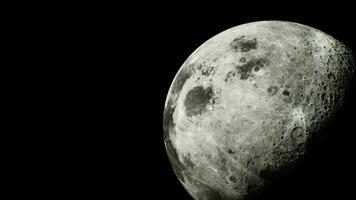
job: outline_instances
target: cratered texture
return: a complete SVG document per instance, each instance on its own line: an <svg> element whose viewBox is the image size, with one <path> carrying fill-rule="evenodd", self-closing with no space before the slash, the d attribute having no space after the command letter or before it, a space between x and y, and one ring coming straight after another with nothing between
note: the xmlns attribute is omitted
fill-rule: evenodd
<svg viewBox="0 0 356 200"><path fill-rule="evenodd" d="M346 89L354 73L354 61L350 51L340 42L325 33L310 27L296 23L277 21L263 21L241 25L225 31L213 37L202 45L186 60L176 76L168 93L164 111L164 140L170 161L178 178L188 192L197 200L235 200L246 199L259 193L265 186L276 178L285 174L307 153L308 144L328 122L343 103Z"/></svg>

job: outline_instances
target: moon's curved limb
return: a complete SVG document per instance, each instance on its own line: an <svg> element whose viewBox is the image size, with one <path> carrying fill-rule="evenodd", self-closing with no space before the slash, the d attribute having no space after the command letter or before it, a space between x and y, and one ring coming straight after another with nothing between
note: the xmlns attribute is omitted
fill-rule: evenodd
<svg viewBox="0 0 356 200"><path fill-rule="evenodd" d="M177 74L168 93L164 114L164 138L168 155L177 176L188 192L196 199L244 199L257 193L276 176L286 173L307 151L308 143L330 119L342 104L346 87L355 71L355 63L350 51L340 42L328 35L311 27L295 23L278 21L262 21L234 27L215 36L203 44L187 59Z"/></svg>

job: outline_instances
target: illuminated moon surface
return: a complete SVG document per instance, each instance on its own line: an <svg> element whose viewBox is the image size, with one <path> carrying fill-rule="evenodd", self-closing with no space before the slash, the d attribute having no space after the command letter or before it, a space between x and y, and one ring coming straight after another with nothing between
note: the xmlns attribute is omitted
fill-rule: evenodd
<svg viewBox="0 0 356 200"><path fill-rule="evenodd" d="M301 24L278 21L262 21L241 25L227 30L209 39L188 57L176 75L168 93L165 105L163 121L165 146L172 166L179 180L192 197L197 200L238 200L247 199L258 194L277 177L287 174L308 152L308 144L328 122L343 103L345 92L354 72L354 60L350 51L338 40L318 30Z"/></svg>

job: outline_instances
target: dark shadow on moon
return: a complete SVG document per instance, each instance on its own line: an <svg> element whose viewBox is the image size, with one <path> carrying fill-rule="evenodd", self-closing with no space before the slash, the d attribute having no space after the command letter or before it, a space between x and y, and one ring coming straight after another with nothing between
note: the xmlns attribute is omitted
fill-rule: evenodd
<svg viewBox="0 0 356 200"><path fill-rule="evenodd" d="M253 49L257 49L257 38L247 38L246 36L242 36L233 40L230 44L231 48L235 51L247 52Z"/></svg>
<svg viewBox="0 0 356 200"><path fill-rule="evenodd" d="M251 60L246 63L245 64L246 60L244 57L243 61L244 64L236 66L235 69L235 70L228 72L226 76L225 81L226 82L233 80L236 76L238 74L240 75L240 79L242 80L246 80L254 73L252 72L257 72L262 68L269 64L269 60L265 58L260 58Z"/></svg>
<svg viewBox="0 0 356 200"><path fill-rule="evenodd" d="M348 199L349 196L354 196L354 191L355 183L352 183L356 176L356 168L355 159L356 151L354 147L356 139L355 129L354 125L356 121L356 85L355 76L349 90L349 92L345 98L345 102L340 111L336 113L334 118L328 123L320 133L319 139L317 138L310 143L310 154L308 154L286 175L282 177L274 176L280 172L269 171L265 172L267 177L275 177L272 184L268 185L259 195L252 195L249 199L256 200L269 199L278 200L323 199Z"/></svg>
<svg viewBox="0 0 356 200"><path fill-rule="evenodd" d="M190 90L187 94L184 104L186 111L186 115L190 117L195 115L202 114L205 110L207 105L210 101L214 95L213 91L211 87L204 88L203 86L197 86Z"/></svg>

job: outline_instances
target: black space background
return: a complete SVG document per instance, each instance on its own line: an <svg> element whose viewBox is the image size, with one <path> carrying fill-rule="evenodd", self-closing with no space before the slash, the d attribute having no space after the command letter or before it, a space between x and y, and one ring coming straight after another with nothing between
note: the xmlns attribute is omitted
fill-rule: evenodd
<svg viewBox="0 0 356 200"><path fill-rule="evenodd" d="M94 118L82 124L89 133L83 133L85 148L81 149L78 158L85 156L84 167L77 168L79 182L83 182L91 187L83 187L82 192L88 195L98 194L120 199L149 199L188 200L192 199L180 184L169 164L162 138L162 118L165 99L171 83L177 71L188 56L206 40L226 29L245 23L262 20L283 20L296 22L311 26L332 35L356 51L355 27L356 13L352 4L346 4L335 1L331 3L290 2L286 1L277 4L257 3L245 4L237 1L233 4L205 3L198 6L191 3L172 4L168 3L137 3L127 6L109 6L92 7L70 20L70 26L79 33L76 37L84 46L79 47L90 53L79 58L85 60L85 65L79 61L72 66L81 66L81 77L84 81L80 83L77 91L88 90L90 101L78 102L78 106L84 106L85 114ZM308 160L308 167L301 165L300 169L284 180L280 181L268 191L262 199L353 199L356 185L355 156L355 130L353 126L355 119L355 94L349 98L344 110L340 114L339 118L327 128L327 139Z"/></svg>

